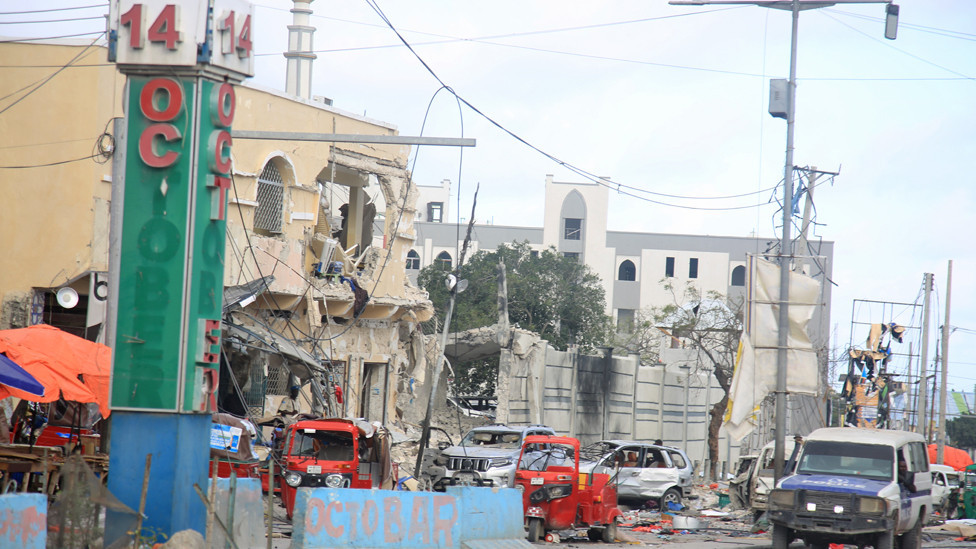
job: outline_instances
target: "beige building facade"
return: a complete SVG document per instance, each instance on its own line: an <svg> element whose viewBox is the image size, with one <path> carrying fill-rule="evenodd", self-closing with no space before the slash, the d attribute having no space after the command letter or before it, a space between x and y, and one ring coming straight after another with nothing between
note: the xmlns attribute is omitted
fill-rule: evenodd
<svg viewBox="0 0 976 549"><path fill-rule="evenodd" d="M406 146L234 138L233 175L227 212L227 237L224 264L225 304L224 359L232 376L222 376L221 400L232 412L271 415L291 384L304 385L303 410L392 422L400 377L424 365L422 336L417 325L434 314L426 294L408 282L405 272L407 253L413 244L416 190L409 182ZM110 219L113 179L113 119L123 116L124 79L106 59L106 49L70 43L0 44L0 55L12 68L0 83L0 96L10 95L0 120L0 196L9 211L0 221L6 267L0 270L0 329L46 322L91 339L102 338L110 261ZM340 111L328 105L245 84L236 86L235 130L397 135L395 126ZM30 93L23 93L77 56L76 62ZM62 290L74 289L76 304Z"/></svg>

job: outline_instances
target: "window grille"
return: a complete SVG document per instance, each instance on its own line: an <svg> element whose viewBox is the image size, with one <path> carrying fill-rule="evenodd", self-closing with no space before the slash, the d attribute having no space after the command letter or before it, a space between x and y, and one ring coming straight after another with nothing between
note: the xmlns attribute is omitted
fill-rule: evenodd
<svg viewBox="0 0 976 549"><path fill-rule="evenodd" d="M246 406L251 417L263 417L266 391L266 381L264 377L264 369L260 360L252 360L250 366L249 381L245 388L245 393L244 397Z"/></svg>
<svg viewBox="0 0 976 549"><path fill-rule="evenodd" d="M289 372L282 364L268 363L267 388L267 394L276 395L289 395L289 390L288 384L289 378Z"/></svg>
<svg viewBox="0 0 976 549"><path fill-rule="evenodd" d="M255 212L254 229L266 231L275 234L282 232L284 187L281 176L274 164L269 162L265 167L258 179L257 198L258 205Z"/></svg>

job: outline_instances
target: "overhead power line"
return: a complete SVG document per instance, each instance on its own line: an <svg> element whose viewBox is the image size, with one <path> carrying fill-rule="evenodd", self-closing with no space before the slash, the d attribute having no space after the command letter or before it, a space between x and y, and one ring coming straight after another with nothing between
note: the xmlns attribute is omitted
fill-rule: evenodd
<svg viewBox="0 0 976 549"><path fill-rule="evenodd" d="M455 90L442 80L389 20L374 0L366 0L368 4L396 35L432 77L461 102L490 123L519 142L561 166L584 178L613 190L618 193L650 203L682 209L708 211L729 211L762 207L770 202L743 206L729 207L704 207L680 205L652 199L635 193L643 193L658 196L674 197L617 182L607 178L598 176L559 158L531 143L483 112L459 94Z"/></svg>
<svg viewBox="0 0 976 549"><path fill-rule="evenodd" d="M27 169L47 167L66 164L85 160L94 159L100 155L95 154L73 159L32 165L16 165L0 166L0 169Z"/></svg>
<svg viewBox="0 0 976 549"><path fill-rule="evenodd" d="M43 13L76 10L94 8L96 7L105 8L109 7L107 3L102 3L98 4L94 4L90 5L69 7L34 10L0 12L0 15L15 15L28 14Z"/></svg>
<svg viewBox="0 0 976 549"><path fill-rule="evenodd" d="M2 109L0 112L1 115L31 95L64 70L83 57L95 44L101 36L105 34L103 30L92 42L67 63L52 73L52 74L41 81L29 91Z"/></svg>
<svg viewBox="0 0 976 549"><path fill-rule="evenodd" d="M92 20L100 19L104 19L104 15L74 18L39 20L13 21L0 21L0 24L8 25L19 24L28 24L49 23L68 22Z"/></svg>
<svg viewBox="0 0 976 549"><path fill-rule="evenodd" d="M0 43L16 43L58 39L88 36L95 34L103 35L106 31L102 30L103 31L95 31L80 33L64 35L40 37L16 38L0 40Z"/></svg>

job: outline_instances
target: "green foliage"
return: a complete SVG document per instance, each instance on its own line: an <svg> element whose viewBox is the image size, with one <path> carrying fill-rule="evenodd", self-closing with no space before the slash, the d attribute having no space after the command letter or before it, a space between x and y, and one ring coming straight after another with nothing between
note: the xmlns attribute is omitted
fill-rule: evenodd
<svg viewBox="0 0 976 549"><path fill-rule="evenodd" d="M946 433L950 439L954 447L969 449L976 448L976 416L961 416L946 422Z"/></svg>
<svg viewBox="0 0 976 549"><path fill-rule="evenodd" d="M498 265L500 259L505 263L508 294L509 321L511 325L535 332L557 349L565 350L568 344L577 344L585 353L611 341L610 319L605 313L606 304L604 291L599 277L584 264L560 254L553 248L534 253L527 241L500 245L496 251L478 251L461 267L458 279L468 279L469 287L457 296L450 330L454 332L496 324L498 317ZM418 277L418 284L427 290L440 319L444 316L449 296L444 280L449 271L441 264L436 262L422 270ZM454 364L459 387L465 386L472 390L485 383L494 384L493 373L498 363L494 360L475 365Z"/></svg>
<svg viewBox="0 0 976 549"><path fill-rule="evenodd" d="M500 245L496 251L479 251L461 268L458 278L470 281L467 290L457 296L451 329L456 332L497 323L497 267L500 258L506 265L510 323L539 334L557 349L564 350L568 344L578 344L585 352L607 343L609 334L609 317L604 313L606 306L604 291L599 277L584 264L560 254L553 248L534 254L526 241ZM444 282L446 271L442 266L435 264L423 269L418 278L419 284L426 289L440 316L446 308L448 292Z"/></svg>
<svg viewBox="0 0 976 549"><path fill-rule="evenodd" d="M460 395L491 395L495 393L499 360L497 355L485 359L462 362L454 367L456 377L453 382L452 388L454 393Z"/></svg>

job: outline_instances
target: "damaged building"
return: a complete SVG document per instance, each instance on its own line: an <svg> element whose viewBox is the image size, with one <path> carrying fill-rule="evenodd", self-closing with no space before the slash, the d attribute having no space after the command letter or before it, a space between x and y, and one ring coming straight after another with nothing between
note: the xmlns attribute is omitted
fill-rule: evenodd
<svg viewBox="0 0 976 549"><path fill-rule="evenodd" d="M228 192L226 253L223 259L225 295L222 372L217 399L226 410L256 418L272 414L292 384L302 385L301 410L394 422L400 378L423 362L420 324L434 312L426 293L413 286L406 277L406 257L414 238L416 192L406 168L409 149L406 145L364 144L243 138L241 132L325 132L383 137L398 135L395 126L339 110L326 101L311 100L309 84L296 83L287 93L246 84L236 86L232 184ZM89 65L69 68L6 113L1 122L0 164L21 167L4 171L3 202L18 205L0 220L9 268L0 272L1 329L47 323L92 340L105 341L114 156L123 143L116 143L112 120L122 117L125 77L106 61L106 47L67 40L0 44L4 60L23 66L0 86L8 94L48 74L47 65L62 66L81 54ZM312 56L293 55L288 69L310 74ZM309 32L296 22L288 32Z"/></svg>

